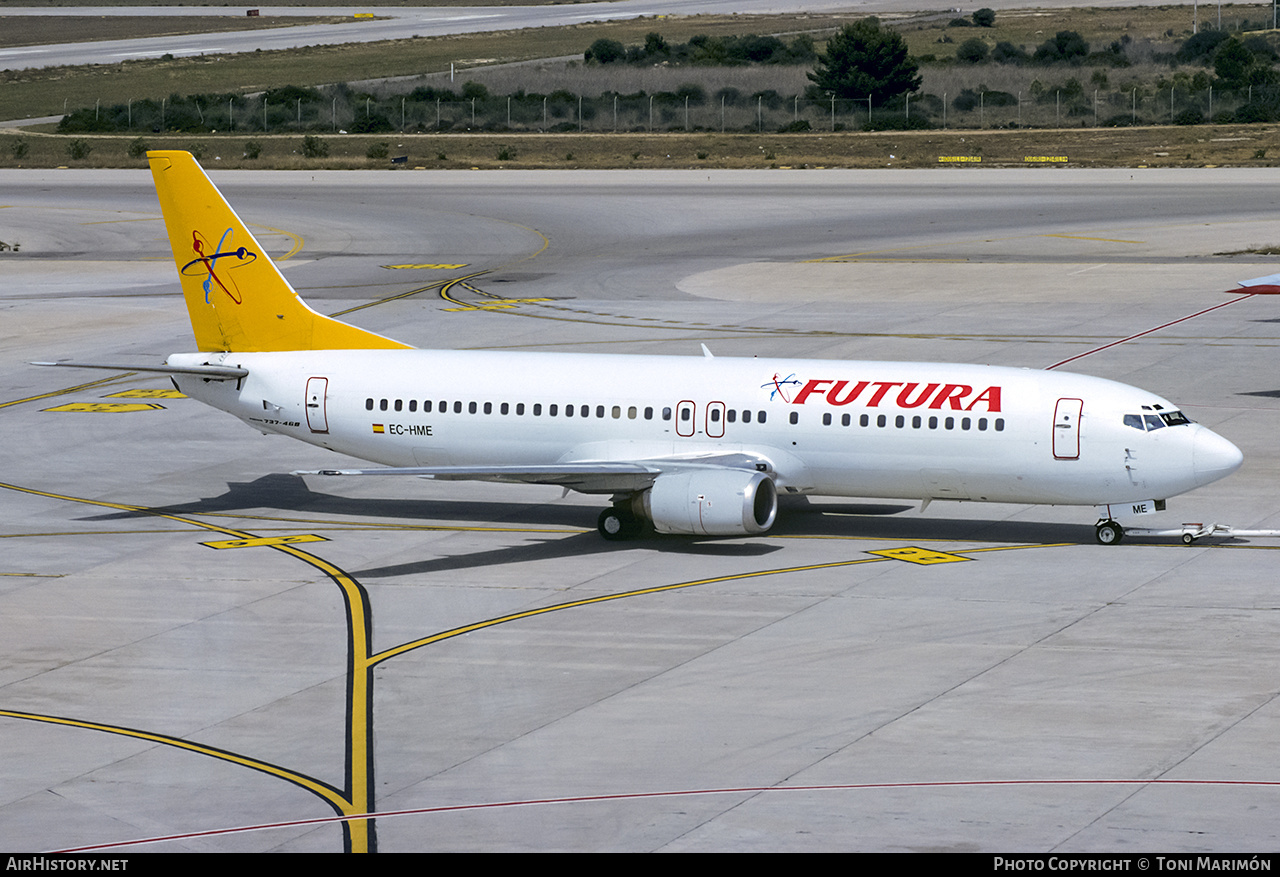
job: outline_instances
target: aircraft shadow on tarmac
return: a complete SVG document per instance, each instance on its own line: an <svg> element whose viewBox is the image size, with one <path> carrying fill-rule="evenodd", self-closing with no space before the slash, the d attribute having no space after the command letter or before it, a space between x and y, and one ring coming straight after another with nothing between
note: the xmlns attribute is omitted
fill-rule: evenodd
<svg viewBox="0 0 1280 877"><path fill-rule="evenodd" d="M466 522L482 525L581 527L587 533L526 533L519 544L463 555L424 558L418 561L350 572L366 578L383 578L639 549L667 553L733 557L764 556L783 549L781 544L764 539L700 538L651 534L623 543L602 541L594 529L596 509L591 506L423 499L419 500L344 497L311 490L302 477L272 473L250 482L228 482L226 493L189 502L151 508L146 512L122 512L86 517L95 521L134 518L150 514L195 515L244 511L370 519L387 519L409 523ZM853 536L887 540L972 541L1006 543L1093 542L1093 529L1090 525L975 519L900 517L915 506L881 503L809 503L802 498L784 501L771 536Z"/></svg>

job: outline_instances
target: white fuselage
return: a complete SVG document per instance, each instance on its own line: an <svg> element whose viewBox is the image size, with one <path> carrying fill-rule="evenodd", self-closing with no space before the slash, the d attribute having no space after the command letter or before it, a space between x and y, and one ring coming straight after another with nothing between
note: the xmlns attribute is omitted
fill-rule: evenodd
<svg viewBox="0 0 1280 877"><path fill-rule="evenodd" d="M169 365L242 365L250 374L240 381L211 381L181 375L174 378L184 393L237 416L263 432L283 434L365 460L398 467L563 464L645 460L741 452L769 460L780 492L865 497L1091 505L1168 498L1224 477L1240 465L1241 454L1232 444L1201 425L1184 422L1173 403L1138 388L1083 375L988 366L920 363L409 350L338 350L280 353L171 355Z"/></svg>

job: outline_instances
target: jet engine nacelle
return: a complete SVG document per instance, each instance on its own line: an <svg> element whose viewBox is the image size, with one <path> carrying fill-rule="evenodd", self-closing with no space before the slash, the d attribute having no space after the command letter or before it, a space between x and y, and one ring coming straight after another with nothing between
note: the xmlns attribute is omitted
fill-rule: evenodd
<svg viewBox="0 0 1280 877"><path fill-rule="evenodd" d="M707 469L662 474L640 498L640 513L651 521L658 533L715 536L752 535L766 532L774 522L778 506L776 486L771 477L759 472Z"/></svg>

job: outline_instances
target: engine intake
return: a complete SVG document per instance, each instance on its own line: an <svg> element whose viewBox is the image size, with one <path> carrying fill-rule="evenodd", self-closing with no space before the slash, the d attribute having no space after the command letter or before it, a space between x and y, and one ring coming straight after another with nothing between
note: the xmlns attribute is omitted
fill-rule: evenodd
<svg viewBox="0 0 1280 877"><path fill-rule="evenodd" d="M752 535L767 532L775 521L778 505L776 484L769 476L759 472L708 469L666 473L659 476L651 487L637 498L637 513L650 520L658 533L713 536Z"/></svg>

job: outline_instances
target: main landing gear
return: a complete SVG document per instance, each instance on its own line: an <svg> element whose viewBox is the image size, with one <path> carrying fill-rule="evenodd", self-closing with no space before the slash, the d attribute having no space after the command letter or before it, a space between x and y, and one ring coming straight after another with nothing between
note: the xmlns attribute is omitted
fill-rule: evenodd
<svg viewBox="0 0 1280 877"><path fill-rule="evenodd" d="M602 511L597 522L598 530L602 537L611 541L619 541L633 538L640 534L643 526L642 522L630 509L620 506L612 506Z"/></svg>
<svg viewBox="0 0 1280 877"><path fill-rule="evenodd" d="M1114 520L1106 520L1099 522L1096 526L1096 538L1099 543L1105 545L1110 545L1119 544L1124 537L1125 532L1123 527Z"/></svg>

